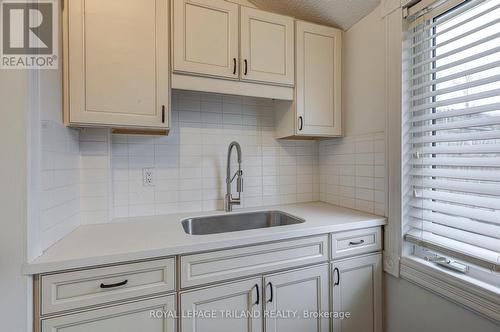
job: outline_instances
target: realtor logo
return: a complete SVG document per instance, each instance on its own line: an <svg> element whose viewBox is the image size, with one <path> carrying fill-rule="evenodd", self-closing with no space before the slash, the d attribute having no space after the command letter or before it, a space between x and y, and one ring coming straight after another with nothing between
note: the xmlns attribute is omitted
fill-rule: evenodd
<svg viewBox="0 0 500 332"><path fill-rule="evenodd" d="M22 1L10 0L5 0L1 2L0 13L1 24L0 25L1 31L0 68L5 69L57 69L58 65L58 19L57 2L54 0L26 0Z"/></svg>

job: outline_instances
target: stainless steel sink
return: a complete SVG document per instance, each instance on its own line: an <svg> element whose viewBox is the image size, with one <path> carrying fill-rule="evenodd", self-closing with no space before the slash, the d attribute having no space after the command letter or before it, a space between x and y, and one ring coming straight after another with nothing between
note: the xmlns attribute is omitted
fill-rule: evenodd
<svg viewBox="0 0 500 332"><path fill-rule="evenodd" d="M305 220L296 217L279 211L264 211L260 212L244 213L191 218L183 220L182 223L184 230L187 234L196 235L201 235L221 233L255 229L266 228L303 223Z"/></svg>

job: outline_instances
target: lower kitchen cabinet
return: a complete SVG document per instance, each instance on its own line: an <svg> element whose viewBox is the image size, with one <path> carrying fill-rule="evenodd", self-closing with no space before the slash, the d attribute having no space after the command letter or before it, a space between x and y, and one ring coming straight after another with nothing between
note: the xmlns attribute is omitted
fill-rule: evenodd
<svg viewBox="0 0 500 332"><path fill-rule="evenodd" d="M305 319L304 313L311 314L329 312L329 289L328 285L329 277L328 265L322 265L313 267L270 275L264 278L265 308L269 314L274 313L287 315L290 310L297 313L298 317L293 317L283 318L270 316L265 318L265 332L329 332L329 319L318 316L311 316L311 318Z"/></svg>
<svg viewBox="0 0 500 332"><path fill-rule="evenodd" d="M350 313L350 318L346 319L333 319L333 332L382 332L382 316L381 312L382 302L382 254L374 254L372 255L358 257L337 261L332 263L332 292L333 312L339 312Z"/></svg>
<svg viewBox="0 0 500 332"><path fill-rule="evenodd" d="M382 332L381 300L382 258L380 228L370 228L365 230L347 231L330 235L326 234L296 239L200 253L70 271L37 275L34 280L35 332L177 332L238 332ZM348 312L349 318L330 317Z"/></svg>
<svg viewBox="0 0 500 332"><path fill-rule="evenodd" d="M321 318L319 314L323 312L328 312L329 306L329 268L328 264L307 268L287 271L264 276L264 284L261 277L238 282L229 283L181 293L180 298L180 304L183 315L181 322L181 332L261 332L265 326L265 332L329 332L329 319ZM303 319L305 312L309 315L307 319ZM215 314L217 318L211 318ZM196 317L188 316L192 314Z"/></svg>
<svg viewBox="0 0 500 332"><path fill-rule="evenodd" d="M167 296L134 302L93 310L41 320L41 332L109 332L113 331L128 332L176 332L176 322L172 315L165 314L169 312L174 313L176 298L175 294ZM150 314L155 311L155 315Z"/></svg>
<svg viewBox="0 0 500 332"><path fill-rule="evenodd" d="M254 278L238 282L229 283L197 290L181 293L180 298L180 305L183 316L181 320L181 332L258 332L262 331L262 317L261 313L262 303L261 286L262 278Z"/></svg>

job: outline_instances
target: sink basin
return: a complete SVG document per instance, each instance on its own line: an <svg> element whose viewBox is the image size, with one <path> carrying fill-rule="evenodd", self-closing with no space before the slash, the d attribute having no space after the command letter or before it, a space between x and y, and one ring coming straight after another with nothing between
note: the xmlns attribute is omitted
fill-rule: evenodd
<svg viewBox="0 0 500 332"><path fill-rule="evenodd" d="M279 211L263 211L261 212L257 212L234 214L212 216L192 218L186 219L182 221L182 225L186 234L197 235L203 235L239 231L254 229L266 228L289 225L302 223L306 221L304 220Z"/></svg>

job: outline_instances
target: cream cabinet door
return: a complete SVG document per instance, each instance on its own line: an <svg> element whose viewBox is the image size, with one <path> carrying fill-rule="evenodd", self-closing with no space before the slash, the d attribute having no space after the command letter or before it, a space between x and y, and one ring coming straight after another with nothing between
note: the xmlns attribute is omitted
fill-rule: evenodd
<svg viewBox="0 0 500 332"><path fill-rule="evenodd" d="M257 81L261 82L288 85L294 85L294 19L290 17L280 15L246 7L241 7L240 28L241 35L240 39L241 57L240 76L242 80Z"/></svg>
<svg viewBox="0 0 500 332"><path fill-rule="evenodd" d="M334 262L332 266L332 280L333 286L332 290L333 294L332 299L334 312L350 312L350 319L333 319L333 331L338 332L382 332L382 298L381 294L382 282L381 254L370 255Z"/></svg>
<svg viewBox="0 0 500 332"><path fill-rule="evenodd" d="M269 313L296 313L284 318L276 318L270 315L265 318L265 332L328 332L330 325L328 318L311 318L304 313L327 313L329 310L329 269L327 264L319 266L289 271L264 277L265 309Z"/></svg>
<svg viewBox="0 0 500 332"><path fill-rule="evenodd" d="M262 331L262 320L261 307L262 303L261 288L261 278L255 278L247 280L181 293L180 298L180 304L183 315L181 322L181 332L258 332ZM248 313L252 313L248 317L240 316ZM194 317L189 317L192 313Z"/></svg>
<svg viewBox="0 0 500 332"><path fill-rule="evenodd" d="M163 297L120 305L63 316L42 320L41 327L41 332L110 332L114 331L127 332L172 332L176 331L176 323L173 315L175 315L175 295L171 295Z"/></svg>
<svg viewBox="0 0 500 332"><path fill-rule="evenodd" d="M88 125L145 128L168 128L169 90L169 0L65 0L64 30L65 106L65 122L71 125Z"/></svg>
<svg viewBox="0 0 500 332"><path fill-rule="evenodd" d="M173 0L173 67L174 71L238 79L238 74L238 5L222 0Z"/></svg>
<svg viewBox="0 0 500 332"><path fill-rule="evenodd" d="M342 34L341 30L305 22L299 21L296 24L296 109L297 113L296 126L298 135L311 136L320 136L324 137L341 135L341 56Z"/></svg>

